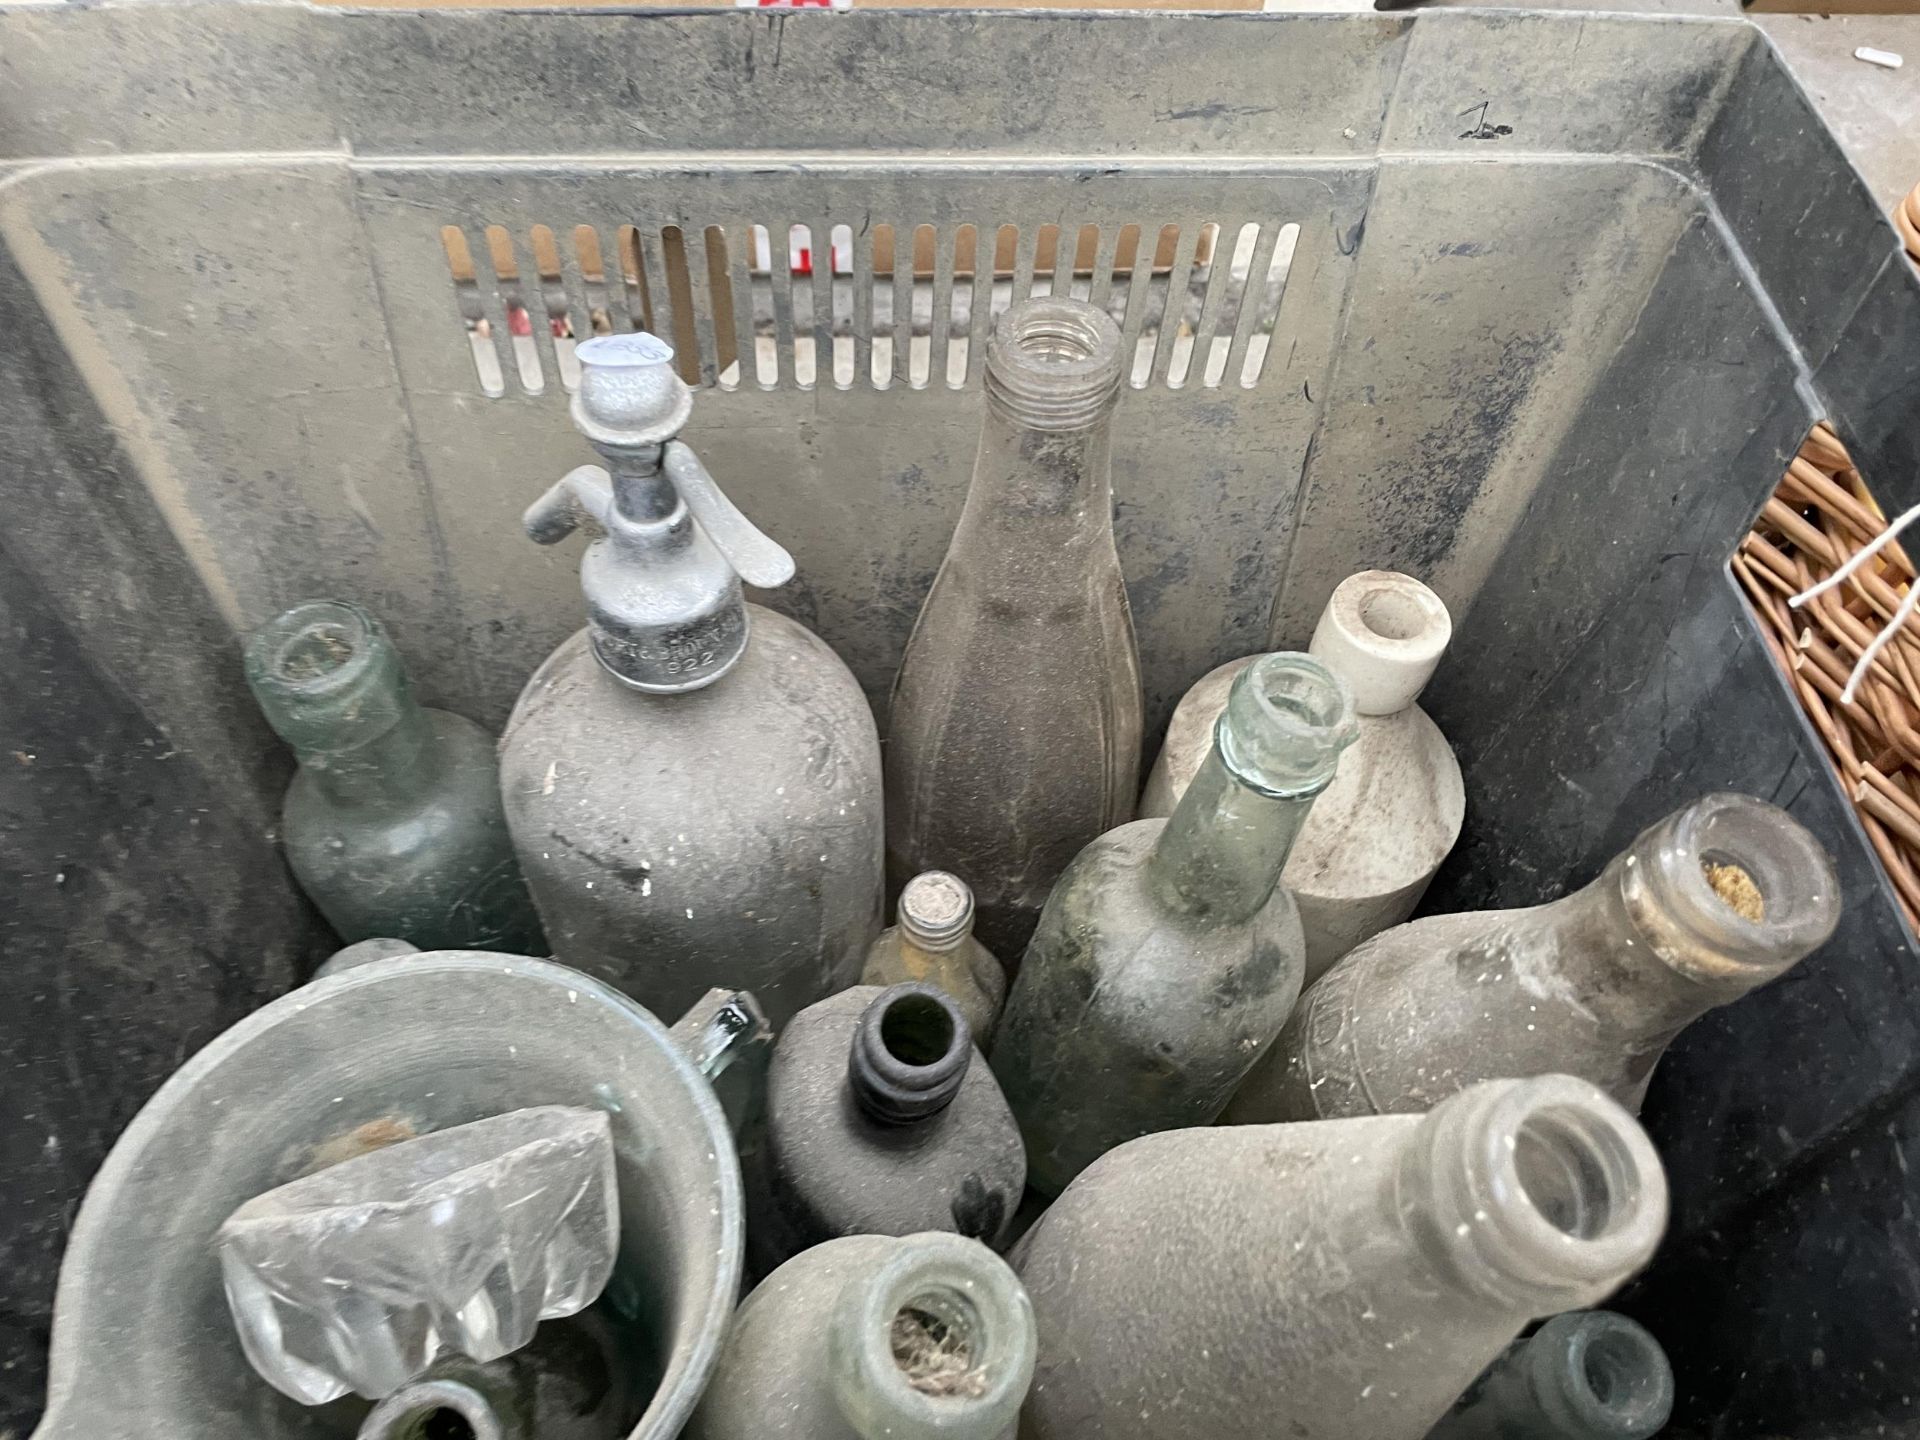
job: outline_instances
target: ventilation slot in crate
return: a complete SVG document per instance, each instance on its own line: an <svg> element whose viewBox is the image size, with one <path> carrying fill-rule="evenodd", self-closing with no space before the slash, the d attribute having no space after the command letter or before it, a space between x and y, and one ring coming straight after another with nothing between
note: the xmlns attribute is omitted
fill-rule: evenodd
<svg viewBox="0 0 1920 1440"><path fill-rule="evenodd" d="M670 340L687 383L722 390L961 390L978 384L990 325L1011 305L1032 295L1068 294L1105 308L1122 329L1134 389L1252 388L1265 370L1299 233L1298 224L1248 220L1191 224L937 226L876 223L860 229L820 222L553 228L537 224L521 237L496 224L474 233L450 224L441 234L461 325L481 392L492 397L574 390L579 376L574 344L589 336L645 328Z"/></svg>

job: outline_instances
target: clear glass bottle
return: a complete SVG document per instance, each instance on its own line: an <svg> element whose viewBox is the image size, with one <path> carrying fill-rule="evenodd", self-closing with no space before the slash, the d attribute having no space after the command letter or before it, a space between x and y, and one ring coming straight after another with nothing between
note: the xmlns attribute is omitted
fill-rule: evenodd
<svg viewBox="0 0 1920 1440"><path fill-rule="evenodd" d="M1054 881L1086 842L1132 816L1142 738L1141 682L1132 621L1114 539L1110 474L1111 416L1123 380L1120 330L1105 313L1081 301L1042 297L1009 308L992 329L985 364L986 414L972 482L949 548L919 615L894 686L887 754L888 865L894 885L938 864L965 876L978 898L980 936L995 953L1010 959L1020 954Z"/></svg>
<svg viewBox="0 0 1920 1440"><path fill-rule="evenodd" d="M781 1034L767 1078L764 1172L768 1199L752 1240L756 1267L763 1272L810 1245L849 1234L899 1235L949 1230L998 1248L1003 1244L1025 1188L1025 1156L1019 1129L956 1004L936 987L911 982L887 988L859 985L807 1008Z"/></svg>
<svg viewBox="0 0 1920 1440"><path fill-rule="evenodd" d="M1338 775L1314 806L1282 877L1299 905L1306 944L1306 981L1309 985L1360 942L1410 917L1460 833L1466 804L1459 764L1442 732L1416 702L1451 637L1450 615L1438 595L1414 578L1397 572L1363 571L1341 581L1328 600L1308 651L1349 685L1359 720L1358 738L1341 759ZM1203 760L1233 679L1253 656L1220 665L1192 686L1177 707L1139 805L1140 818L1169 815Z"/></svg>
<svg viewBox="0 0 1920 1440"><path fill-rule="evenodd" d="M1264 655L1237 678L1210 754L1170 819L1133 822L1105 834L1084 849L1054 889L1011 992L991 1058L1027 1142L1030 1184L1054 1194L1100 1154L1138 1134L1213 1121L1290 1014L1302 986L1303 942L1297 908L1279 877L1313 801L1333 778L1339 754L1356 733L1351 699L1341 681L1305 654Z"/></svg>
<svg viewBox="0 0 1920 1440"><path fill-rule="evenodd" d="M1659 1160L1637 1121L1593 1086L1567 1076L1489 1082L1453 1096L1428 1114L1250 1128L1204 1127L1149 1135L1114 1150L1087 1169L1043 1215L1014 1255L1037 1315L1041 1359L1022 1419L1021 1440L1269 1440L1419 1440L1529 1321L1603 1300L1649 1260L1665 1227L1668 1192Z"/></svg>
<svg viewBox="0 0 1920 1440"><path fill-rule="evenodd" d="M979 1243L948 1233L901 1237L855 1236L832 1240L800 1253L762 1282L739 1307L716 1371L687 1431L688 1440L999 1440L1010 1435L1034 1370L1034 1319L1026 1294L1008 1264Z"/></svg>
<svg viewBox="0 0 1920 1440"><path fill-rule="evenodd" d="M422 706L412 697L399 655L379 621L357 605L331 600L306 602L285 612L251 635L244 654L248 682L270 725L294 750L300 764L283 801L282 840L290 866L306 892L344 941L397 937L426 949L486 949L518 954L545 955L545 940L512 849L503 813L493 739L470 719Z"/></svg>
<svg viewBox="0 0 1920 1440"><path fill-rule="evenodd" d="M589 626L562 644L528 680L502 739L500 769L509 826L558 959L611 983L660 1015L679 1014L713 986L750 989L777 1028L811 1002L852 984L881 919L883 846L879 737L863 691L838 656L806 626L745 601L741 582L777 587L793 576L793 559L731 504L678 433L691 412L691 393L671 367L672 350L651 334L598 336L579 345L582 381L572 404L573 422L610 466L579 466L526 513L531 539L554 544L582 525L600 533L581 560Z"/></svg>
<svg viewBox="0 0 1920 1440"><path fill-rule="evenodd" d="M1580 1311L1555 1317L1526 1339L1514 1342L1461 1398L1430 1435L1428 1440L1647 1440L1661 1431L1670 1416L1675 1393L1673 1371L1663 1348L1646 1329L1626 1316L1606 1311Z"/></svg>
<svg viewBox="0 0 1920 1440"><path fill-rule="evenodd" d="M1224 1116L1231 1123L1257 1123L1423 1110L1464 1086L1486 1078L1560 1072L1581 1075L1637 1111L1660 1055L1685 1025L1782 974L1827 941L1839 919L1841 893L1831 860L1819 842L1784 811L1753 797L1721 792L1696 801L1647 829L1591 883L1558 901L1527 909L1431 916L1388 930L1351 952L1305 994L1280 1039L1249 1076Z"/></svg>
<svg viewBox="0 0 1920 1440"><path fill-rule="evenodd" d="M1000 961L972 934L975 910L972 891L960 877L944 871L927 871L913 877L901 892L895 925L882 932L868 952L860 983L883 986L918 981L937 986L958 1005L979 1048L989 1047L1006 996L1007 978Z"/></svg>

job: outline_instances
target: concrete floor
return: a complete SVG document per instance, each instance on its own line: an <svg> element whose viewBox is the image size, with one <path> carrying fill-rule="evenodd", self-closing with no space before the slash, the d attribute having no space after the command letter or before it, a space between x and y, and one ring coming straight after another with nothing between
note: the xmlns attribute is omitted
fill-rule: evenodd
<svg viewBox="0 0 1920 1440"><path fill-rule="evenodd" d="M1886 209L1920 183L1920 14L1839 16L1771 15L1756 17L1775 42L1851 158ZM1853 51L1862 45L1902 53L1907 63L1900 70L1888 70L1854 59Z"/></svg>
<svg viewBox="0 0 1920 1440"><path fill-rule="evenodd" d="M1920 15L1871 15L1767 14L1751 16L1772 38L1883 205L1889 209L1920 182ZM1743 14L1737 0L1528 0L1502 0L1507 6L1730 16ZM1372 0L1265 0L1267 10L1372 10ZM1887 70L1853 58L1860 45L1901 53L1908 62L1900 70ZM1428 8L1485 5L1489 0L1428 0Z"/></svg>

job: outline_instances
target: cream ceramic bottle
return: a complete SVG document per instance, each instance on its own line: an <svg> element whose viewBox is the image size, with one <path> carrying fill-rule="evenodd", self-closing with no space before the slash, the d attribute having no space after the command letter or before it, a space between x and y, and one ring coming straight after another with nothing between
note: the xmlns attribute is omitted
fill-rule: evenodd
<svg viewBox="0 0 1920 1440"><path fill-rule="evenodd" d="M1306 942L1306 977L1309 984L1358 943L1408 918L1461 831L1466 801L1459 766L1442 732L1415 702L1451 638L1450 617L1438 595L1410 575L1368 570L1349 577L1333 590L1308 650L1350 687L1359 719L1358 738L1341 759L1338 775L1316 804L1290 859L1282 881L1296 897ZM1140 802L1141 818L1169 815L1204 758L1233 679L1255 656L1223 664L1194 684L1178 706Z"/></svg>

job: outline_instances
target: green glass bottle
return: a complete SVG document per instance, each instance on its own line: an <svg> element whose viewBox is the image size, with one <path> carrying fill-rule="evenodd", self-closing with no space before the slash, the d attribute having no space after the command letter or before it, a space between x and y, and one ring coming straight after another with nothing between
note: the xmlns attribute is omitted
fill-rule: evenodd
<svg viewBox="0 0 1920 1440"><path fill-rule="evenodd" d="M1283 653L1260 657L1237 677L1208 755L1170 818L1136 821L1106 832L1080 852L1050 894L1006 1005L990 1060L1027 1141L1030 1185L1054 1194L1094 1159L1122 1142L1153 1131L1210 1124L1284 1025L1303 984L1305 949L1298 907L1279 877L1314 799L1333 779L1337 757L1358 733L1352 698L1344 683L1308 655Z"/></svg>
<svg viewBox="0 0 1920 1440"><path fill-rule="evenodd" d="M310 898L346 943L377 937L403 939L423 949L482 949L539 956L548 949L511 848L501 804L493 739L472 720L417 704L410 692L399 655L378 620L357 605L315 600L290 609L252 635L245 654L248 682L272 727L294 750L300 764L283 802L282 839L290 866Z"/></svg>
<svg viewBox="0 0 1920 1440"><path fill-rule="evenodd" d="M1596 1310L1569 1312L1548 1321L1528 1339L1514 1341L1429 1434L1426 1440L1648 1440L1666 1427L1675 1397L1674 1373L1662 1346L1644 1327L1624 1315Z"/></svg>

